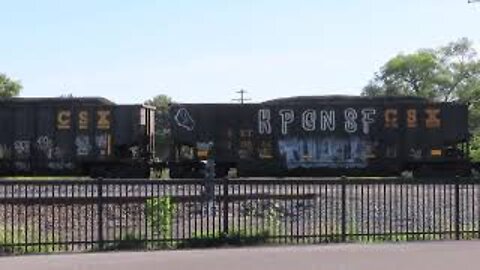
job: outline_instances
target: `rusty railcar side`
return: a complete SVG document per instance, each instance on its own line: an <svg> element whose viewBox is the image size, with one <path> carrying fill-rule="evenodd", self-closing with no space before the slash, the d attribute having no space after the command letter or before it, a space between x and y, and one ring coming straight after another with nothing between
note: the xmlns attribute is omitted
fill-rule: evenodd
<svg viewBox="0 0 480 270"><path fill-rule="evenodd" d="M114 176L133 176L142 177L147 176L149 171L148 162L153 158L154 140L154 128L153 109L142 105L117 105L103 98L13 98L0 100L0 175L71 175Z"/></svg>
<svg viewBox="0 0 480 270"><path fill-rule="evenodd" d="M405 170L420 172L446 171L456 173L464 173L469 171L469 161L467 155L467 144L469 139L467 107L463 104L434 102L419 98L407 97L379 97L375 98L334 96L336 97L300 97L275 100L254 104L177 104L171 107L170 118L174 143L170 163L175 176L185 176L191 172L198 172L198 162L202 157L201 146L213 141L219 176L224 175L229 168L236 168L239 174L244 176L337 175L383 175L398 174Z"/></svg>

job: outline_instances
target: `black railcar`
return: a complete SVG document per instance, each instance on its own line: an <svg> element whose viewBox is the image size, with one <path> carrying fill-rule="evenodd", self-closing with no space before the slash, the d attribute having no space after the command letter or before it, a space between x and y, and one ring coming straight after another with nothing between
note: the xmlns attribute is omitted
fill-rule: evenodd
<svg viewBox="0 0 480 270"><path fill-rule="evenodd" d="M171 177L192 177L199 176L201 171L201 160L205 158L207 144L212 142L218 177L224 176L230 168L235 168L240 176L310 176L333 175L395 175L407 170L421 175L437 173L466 174L470 173L470 164L468 156L468 110L466 105L453 102L431 102L425 99L413 97L367 97L327 96L325 97L299 97L280 99L254 104L175 104L170 107L170 122L173 141L169 163Z"/></svg>
<svg viewBox="0 0 480 270"><path fill-rule="evenodd" d="M147 177L150 171L150 165L154 152L154 108L143 105L117 105L103 98L8 98L0 100L0 175L86 175L110 177Z"/></svg>

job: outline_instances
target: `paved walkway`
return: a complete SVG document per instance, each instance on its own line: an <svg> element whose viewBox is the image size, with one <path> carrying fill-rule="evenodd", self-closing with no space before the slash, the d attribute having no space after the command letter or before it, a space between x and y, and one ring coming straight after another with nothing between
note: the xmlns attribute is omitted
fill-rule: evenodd
<svg viewBox="0 0 480 270"><path fill-rule="evenodd" d="M340 244L309 246L264 247L233 249L220 249L148 252L129 252L86 254L72 254L37 256L6 257L0 258L0 270L79 270L90 269L113 270L132 270L157 269L174 270L178 269L201 270L225 269L230 270L253 270L257 269L268 270L298 270L319 269L334 270L338 269L387 270L395 269L424 270L430 269L435 270L454 269L459 270L480 269L480 241L467 241L463 242L400 243L396 244Z"/></svg>

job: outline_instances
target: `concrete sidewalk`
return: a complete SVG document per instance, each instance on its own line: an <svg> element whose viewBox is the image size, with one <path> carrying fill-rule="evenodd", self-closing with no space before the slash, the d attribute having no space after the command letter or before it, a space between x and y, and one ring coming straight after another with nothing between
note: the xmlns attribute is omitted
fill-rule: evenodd
<svg viewBox="0 0 480 270"><path fill-rule="evenodd" d="M387 270L396 269L423 270L480 269L480 241L463 241L461 242L444 242L381 244L336 244L309 246L263 247L247 248L145 252L126 252L87 254L74 254L10 257L0 258L0 270L81 270L85 269L124 270L161 269L172 270L180 269L203 270L221 269L234 270L253 270L257 269L268 270L296 270L319 269L333 270L338 269Z"/></svg>

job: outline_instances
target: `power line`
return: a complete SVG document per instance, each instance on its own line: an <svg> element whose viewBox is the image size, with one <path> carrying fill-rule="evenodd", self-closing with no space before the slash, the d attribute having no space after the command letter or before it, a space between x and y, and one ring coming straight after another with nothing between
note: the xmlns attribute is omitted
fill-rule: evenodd
<svg viewBox="0 0 480 270"><path fill-rule="evenodd" d="M241 103L239 104L244 104L245 100L246 101L252 100L250 98L246 98L245 99L244 94L248 92L247 91L243 89L242 89L238 91L235 92L239 94L240 94L240 98L236 99L232 99L232 101L237 101Z"/></svg>

